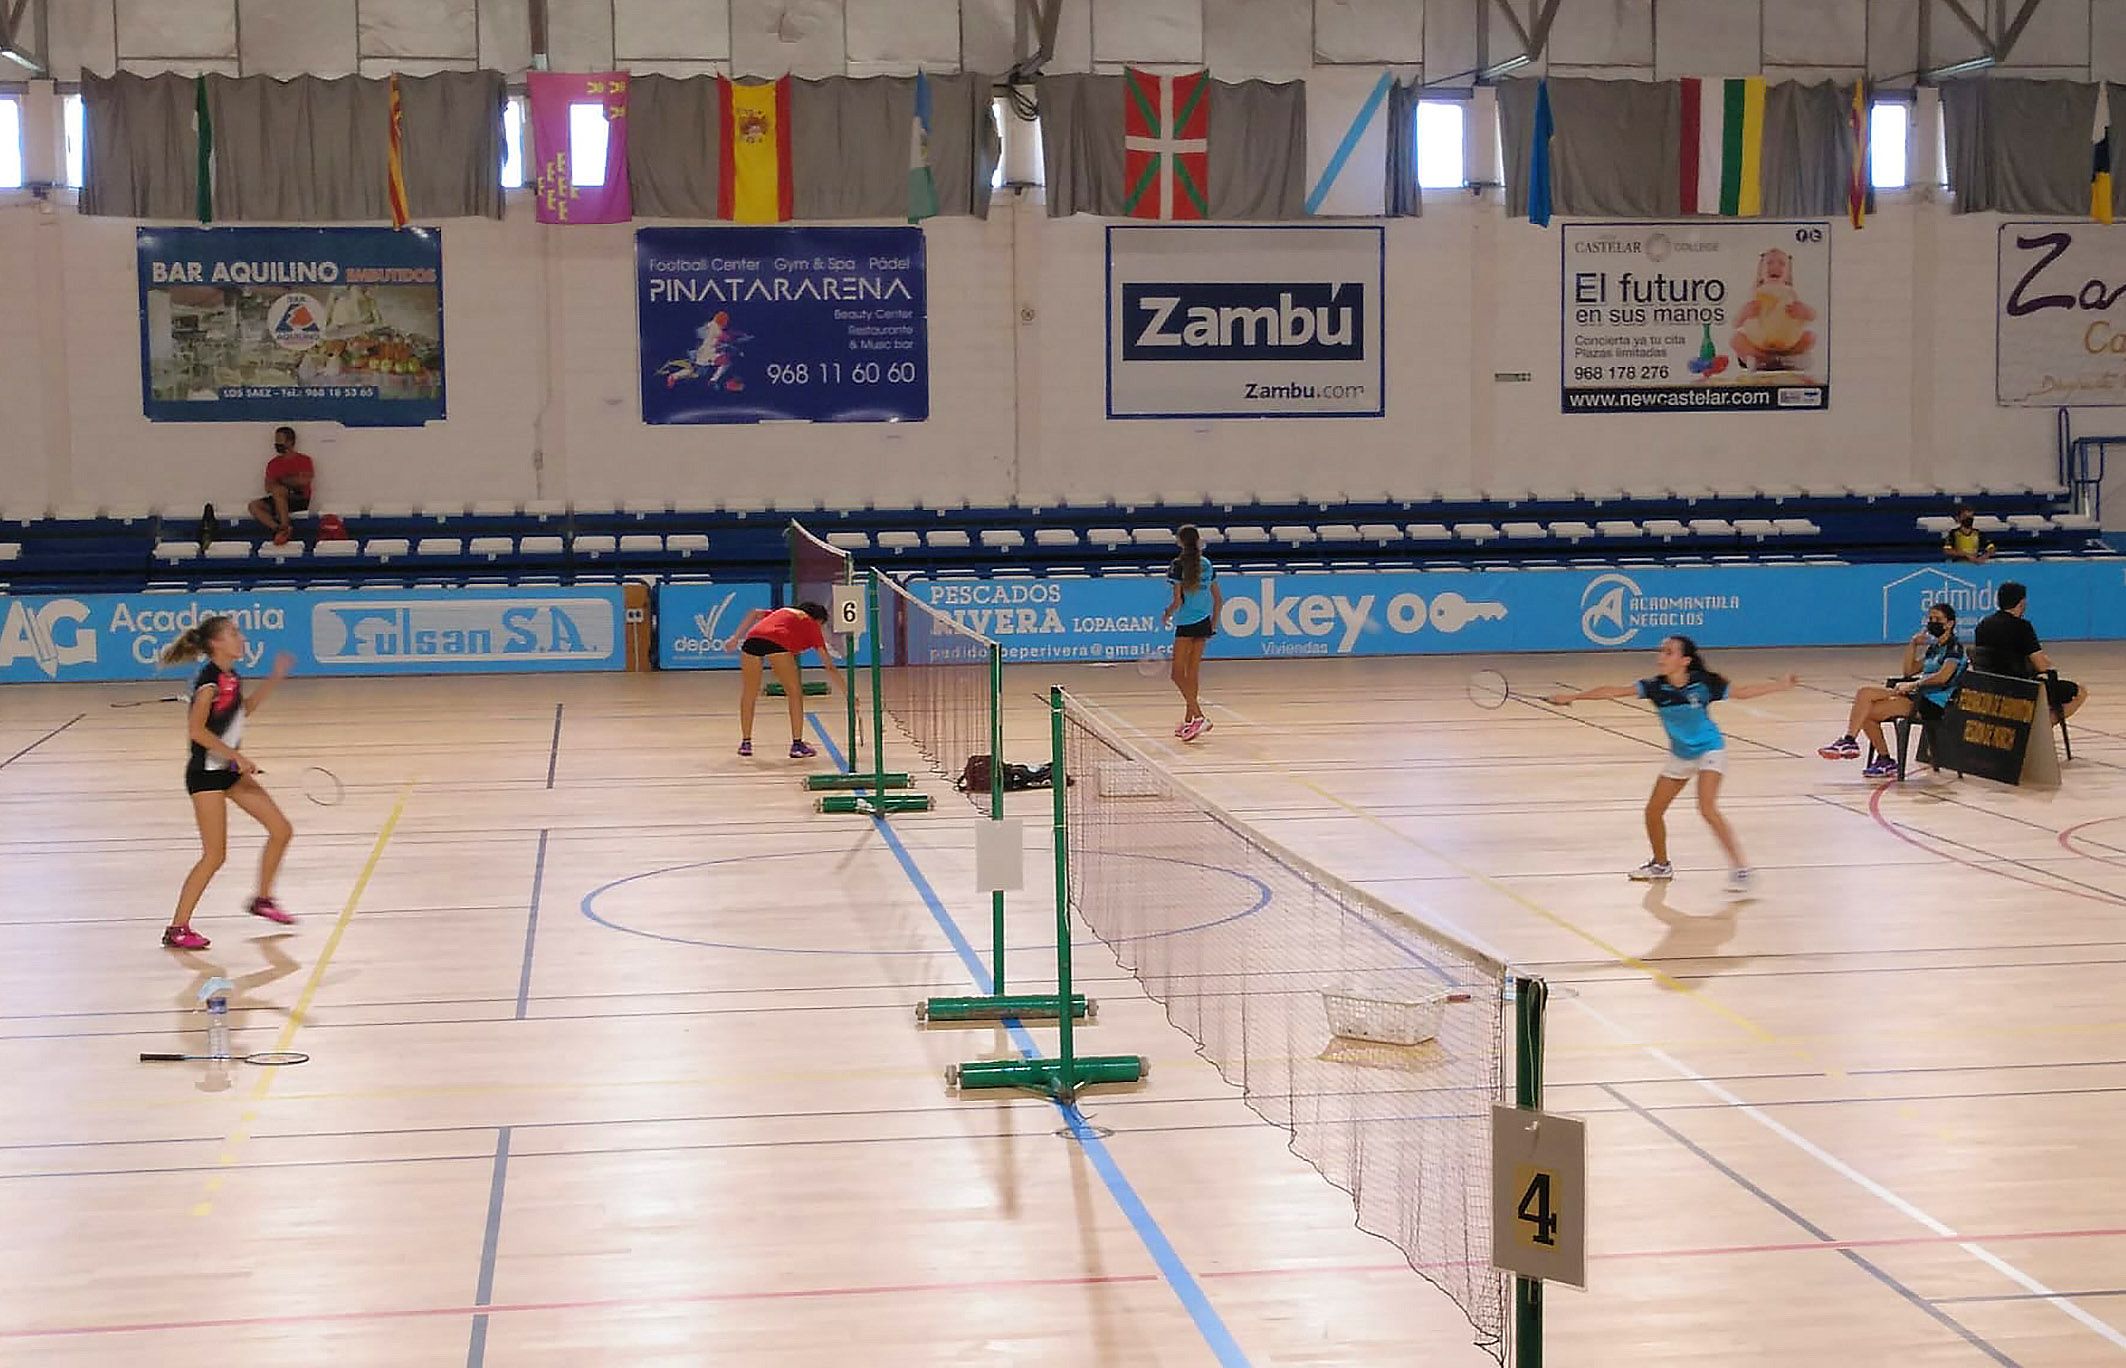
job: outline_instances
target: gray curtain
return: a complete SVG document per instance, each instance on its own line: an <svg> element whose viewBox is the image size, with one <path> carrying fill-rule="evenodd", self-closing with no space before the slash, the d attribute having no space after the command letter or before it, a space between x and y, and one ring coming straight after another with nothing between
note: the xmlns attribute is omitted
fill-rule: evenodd
<svg viewBox="0 0 2126 1368"><path fill-rule="evenodd" d="M792 215L800 221L903 218L908 208L908 156L914 110L914 77L794 79L791 92ZM642 76L630 83L630 185L637 217L715 219L721 151L715 79ZM943 215L986 217L990 206L990 179L1002 152L989 107L990 77L967 74L932 77L931 161Z"/></svg>
<svg viewBox="0 0 2126 1368"><path fill-rule="evenodd" d="M214 178L215 212L218 221L326 222L389 219L387 172L389 115L387 82L355 78L237 78L208 76L208 96L215 134Z"/></svg>
<svg viewBox="0 0 2126 1368"><path fill-rule="evenodd" d="M1850 130L1851 86L1827 82L1812 84L1784 82L1767 85L1762 169L1763 215L1770 217L1835 217L1847 214L1849 177L1854 151Z"/></svg>
<svg viewBox="0 0 2126 1368"><path fill-rule="evenodd" d="M417 218L484 217L498 219L504 215L504 200L499 177L502 148L502 119L506 96L504 76L495 70L443 72L421 77L400 76L404 170L410 212Z"/></svg>
<svg viewBox="0 0 2126 1368"><path fill-rule="evenodd" d="M192 219L196 209L197 140L194 125L195 84L192 78L170 74L146 77L121 72L105 78L84 71L81 78L86 142L80 213L143 219Z"/></svg>
<svg viewBox="0 0 2126 1368"><path fill-rule="evenodd" d="M1680 85L1675 82L1616 81L1585 78L1551 78L1549 84L1555 132L1552 144L1553 213L1570 216L1675 218L1680 211L1677 153L1681 136ZM1537 79L1501 81L1498 91L1508 214L1525 217Z"/></svg>
<svg viewBox="0 0 2126 1368"><path fill-rule="evenodd" d="M1213 82L1210 94L1209 217L1218 220L1303 219L1304 215L1306 163L1304 83ZM1058 217L1081 213L1121 217L1127 194L1124 178L1124 76L1058 75L1041 77L1038 90L1049 216Z"/></svg>
<svg viewBox="0 0 2126 1368"><path fill-rule="evenodd" d="M1422 92L1420 83L1414 80L1408 83L1397 82L1390 89L1387 105L1388 127L1386 185L1386 213L1391 216L1422 216L1422 196L1418 181L1415 139L1417 110Z"/></svg>
<svg viewBox="0 0 2126 1368"><path fill-rule="evenodd" d="M2096 101L2096 85L2057 80L1988 78L1951 81L1941 87L1950 186L1955 213L1994 211L2019 214L2086 216L2089 210L2092 133ZM2115 169L2120 147L2116 120L2125 115L2120 86L2111 87L2114 118L2111 146Z"/></svg>

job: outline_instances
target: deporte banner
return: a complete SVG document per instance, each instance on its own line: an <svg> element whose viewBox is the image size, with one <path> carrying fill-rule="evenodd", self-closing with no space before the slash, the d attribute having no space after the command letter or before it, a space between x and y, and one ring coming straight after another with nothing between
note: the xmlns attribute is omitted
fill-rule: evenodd
<svg viewBox="0 0 2126 1368"><path fill-rule="evenodd" d="M244 630L249 649L239 671L257 674L282 650L294 654L298 674L362 675L620 670L626 665L622 591L617 586L542 589L480 588L344 593L282 591L20 597L0 597L0 682L161 680L181 684L197 666L161 668L155 658L180 633L209 615L231 615Z"/></svg>
<svg viewBox="0 0 2126 1368"><path fill-rule="evenodd" d="M923 421L928 417L926 268L923 232L913 227L827 228L645 228L635 233L642 421L652 424L711 424L774 421L861 422Z"/></svg>
<svg viewBox="0 0 2126 1368"><path fill-rule="evenodd" d="M1813 411L1828 408L1830 397L1830 230L1824 221L1749 221L1565 224L1561 237L1561 381L1564 413L1731 412Z"/></svg>
<svg viewBox="0 0 2126 1368"><path fill-rule="evenodd" d="M1384 230L1378 226L1225 228L1110 226L1107 230L1107 417L1116 418L1296 417L1380 417L1384 412L1383 312Z"/></svg>
<svg viewBox="0 0 2126 1368"><path fill-rule="evenodd" d="M750 612L771 608L771 587L760 583L717 583L694 581L666 583L657 594L658 660L659 669L735 669L739 663L737 629Z"/></svg>
<svg viewBox="0 0 2126 1368"><path fill-rule="evenodd" d="M1576 651L1595 649L1650 650L1668 633L1687 634L1709 648L1904 643L1922 626L1928 606L1943 601L1955 609L1966 640L2004 580L2019 580L2030 588L2029 616L2044 641L2126 638L2126 561L2089 561L1967 566L1861 565L1607 570L1218 575L1226 600L1209 656L1235 658ZM910 589L966 625L997 640L1011 662L1132 660L1172 639L1158 620L1170 597L1163 577L1103 577L917 581Z"/></svg>
<svg viewBox="0 0 2126 1368"><path fill-rule="evenodd" d="M445 418L441 239L436 229L139 228L136 235L144 414L156 421L336 421L350 425L411 426Z"/></svg>
<svg viewBox="0 0 2126 1368"><path fill-rule="evenodd" d="M2003 406L2126 406L2126 262L2126 228L2084 222L2009 222L1998 229L1996 340L1997 402Z"/></svg>

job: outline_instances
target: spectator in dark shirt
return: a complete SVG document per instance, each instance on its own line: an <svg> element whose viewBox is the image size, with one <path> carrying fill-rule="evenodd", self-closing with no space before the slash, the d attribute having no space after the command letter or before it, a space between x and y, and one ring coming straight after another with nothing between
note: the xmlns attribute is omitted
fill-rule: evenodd
<svg viewBox="0 0 2126 1368"><path fill-rule="evenodd" d="M2025 618L2028 588L2017 581L2002 582L1996 593L1998 610L1979 623L1974 635L1973 668L2012 677L2044 679L2049 706L2062 721L2072 716L2087 701L2088 691L2072 681L2060 678L2032 625Z"/></svg>
<svg viewBox="0 0 2126 1368"><path fill-rule="evenodd" d="M273 533L275 545L285 544L292 536L292 514L309 511L316 471L312 459L296 449L296 435L293 427L281 426L274 431L274 457L268 462L265 472L265 496L250 502L249 509L253 517Z"/></svg>
<svg viewBox="0 0 2126 1368"><path fill-rule="evenodd" d="M1988 561L1996 548L1975 528L1975 515L1969 507L1960 506L1955 513L1956 522L1945 538L1943 545L1944 555L1951 560L1975 563L1983 563Z"/></svg>

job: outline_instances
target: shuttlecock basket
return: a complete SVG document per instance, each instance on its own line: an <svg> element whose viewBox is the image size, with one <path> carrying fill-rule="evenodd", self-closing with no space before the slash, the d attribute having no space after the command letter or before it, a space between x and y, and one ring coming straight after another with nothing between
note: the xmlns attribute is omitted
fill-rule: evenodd
<svg viewBox="0 0 2126 1368"><path fill-rule="evenodd" d="M1337 1037L1394 1045L1416 1045L1437 1037L1450 995L1448 989L1415 993L1370 988L1360 985L1323 990L1323 1000L1330 1031Z"/></svg>

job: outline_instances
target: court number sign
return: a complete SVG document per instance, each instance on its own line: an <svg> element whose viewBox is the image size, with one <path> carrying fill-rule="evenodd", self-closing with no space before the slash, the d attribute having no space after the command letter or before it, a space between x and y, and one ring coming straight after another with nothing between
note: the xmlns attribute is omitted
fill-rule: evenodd
<svg viewBox="0 0 2126 1368"><path fill-rule="evenodd" d="M1585 1123L1573 1118L1499 1104L1493 1107L1492 1129L1493 1173L1493 1262L1496 1267L1525 1277L1585 1287Z"/></svg>
<svg viewBox="0 0 2126 1368"><path fill-rule="evenodd" d="M866 628L866 602L864 585L836 585L833 590L833 601L831 609L833 631L842 635L861 636Z"/></svg>

